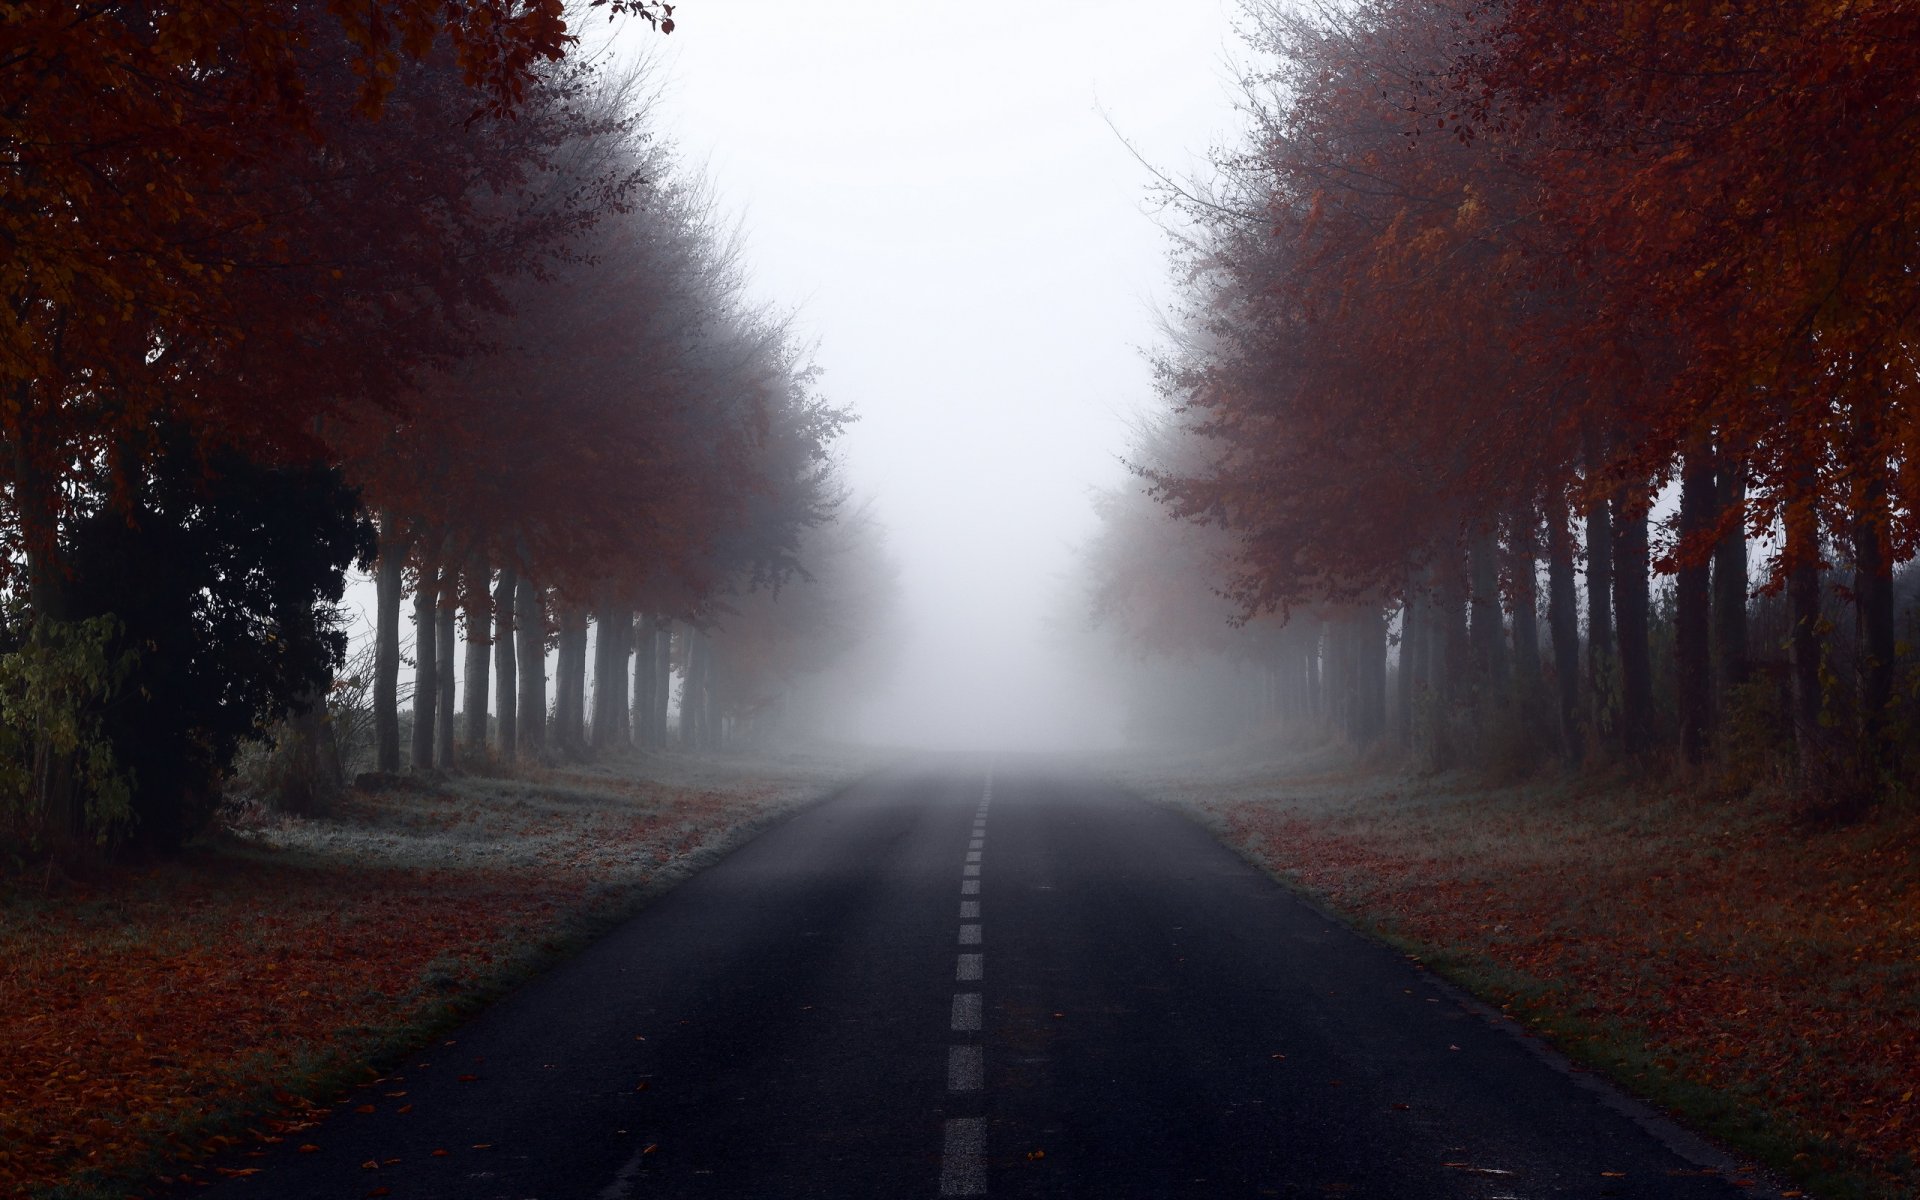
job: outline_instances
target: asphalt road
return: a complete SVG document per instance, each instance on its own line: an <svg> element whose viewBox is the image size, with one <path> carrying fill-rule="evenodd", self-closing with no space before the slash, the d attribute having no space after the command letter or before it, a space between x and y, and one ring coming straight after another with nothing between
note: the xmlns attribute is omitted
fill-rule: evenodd
<svg viewBox="0 0 1920 1200"><path fill-rule="evenodd" d="M319 1150L246 1161L263 1173L212 1189L220 1197L536 1200L641 1200L653 1197L1321 1197L1751 1197L1708 1168L1734 1166L1588 1078L1578 1076L1401 957L1338 926L1251 868L1183 817L1092 783L1001 763L989 784L985 761L958 760L880 775L779 825L665 897L582 955L420 1054L304 1136Z"/></svg>

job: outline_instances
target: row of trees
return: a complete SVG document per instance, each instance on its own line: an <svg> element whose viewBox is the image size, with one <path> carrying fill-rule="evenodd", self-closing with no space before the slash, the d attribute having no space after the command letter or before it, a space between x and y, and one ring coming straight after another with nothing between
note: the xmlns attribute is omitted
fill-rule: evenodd
<svg viewBox="0 0 1920 1200"><path fill-rule="evenodd" d="M895 598L895 568L869 507L848 507L837 494L814 491L832 519L809 519L803 510L784 515L796 539L785 562L757 562L695 597L682 590L678 608L644 608L676 597L652 585L626 593L603 576L596 587L612 601L588 604L566 589L538 587L521 566L475 567L472 579L441 588L437 605L423 586L414 591L414 660L408 753L401 756L397 675L384 666L400 649L395 624L382 625L376 635L374 766L381 771L492 767L512 760L556 761L672 746L709 749L836 734L835 714L872 672L871 648ZM457 683L453 664L464 636L464 662Z"/></svg>
<svg viewBox="0 0 1920 1200"><path fill-rule="evenodd" d="M1913 264L1920 189L1908 167L1920 132L1910 80L1920 46L1920 14L1904 6L1654 4L1372 0L1332 9L1256 9L1250 35L1261 66L1246 79L1253 134L1218 160L1218 187L1177 197L1192 232L1183 247L1189 301L1163 379L1179 410L1138 462L1171 512L1229 532L1220 579L1239 614L1300 614L1327 629L1319 656L1355 680L1353 733L1383 733L1391 706L1402 738L1446 759L1495 731L1553 745L1568 758L1673 750L1695 762L1774 709L1806 781L1871 789L1910 770L1912 664L1901 651L1894 579L1916 536ZM1380 702L1392 659L1394 705Z"/></svg>
<svg viewBox="0 0 1920 1200"><path fill-rule="evenodd" d="M6 622L0 652L0 788L11 847L180 839L206 817L236 746L289 715L291 752L322 762L324 695L347 646L334 611L351 562L373 569L380 592L374 698L379 765L398 766L399 605L411 589L417 618L414 765L448 761L456 611L466 614L470 681L494 663L504 729L544 743L546 642L558 635L563 702L576 694L587 613L600 619L609 656L660 637L635 611L705 625L727 597L792 575L800 536L834 514L828 446L848 417L818 396L814 371L782 320L745 302L737 251L649 122L635 76L579 50L562 0L474 6L410 0L327 6L100 0L73 8L27 7L1 17L0 223L10 251L0 265L0 480ZM612 11L670 29L666 5L616 0ZM467 698L470 730L488 723L483 691ZM562 708L555 737L571 738L578 721Z"/></svg>

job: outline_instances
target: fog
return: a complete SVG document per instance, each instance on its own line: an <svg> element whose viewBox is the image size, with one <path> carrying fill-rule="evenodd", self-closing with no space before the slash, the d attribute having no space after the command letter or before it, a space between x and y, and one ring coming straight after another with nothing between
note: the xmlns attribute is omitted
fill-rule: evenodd
<svg viewBox="0 0 1920 1200"><path fill-rule="evenodd" d="M772 304L794 307L824 369L823 388L860 417L841 445L847 484L873 501L900 574L890 660L860 695L843 694L845 731L866 741L948 747L1089 745L1114 741L1121 725L1109 680L1088 668L1075 557L1093 527L1092 490L1126 485L1121 459L1132 418L1153 395L1147 349L1168 294L1167 241L1148 200L1152 175L1131 150L1159 168L1184 174L1233 123L1227 63L1235 45L1228 6L1204 0L1177 9L1141 2L1057 3L1011 15L962 3L813 5L740 1L686 5L656 61L665 78L660 125L709 176L719 205L740 214L756 291ZM625 50L647 39L638 28L622 36Z"/></svg>

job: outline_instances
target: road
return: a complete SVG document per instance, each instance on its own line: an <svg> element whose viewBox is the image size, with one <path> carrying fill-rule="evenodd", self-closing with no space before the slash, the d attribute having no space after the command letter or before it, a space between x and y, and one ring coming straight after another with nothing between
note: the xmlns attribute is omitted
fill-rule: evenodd
<svg viewBox="0 0 1920 1200"><path fill-rule="evenodd" d="M1182 816L1089 781L1005 763L952 760L879 775L781 824L661 899L572 962L517 992L305 1135L319 1150L247 1161L263 1173L212 1189L220 1197L526 1200L639 1200L656 1197L1372 1197L1722 1197L1767 1194L1727 1183L1711 1150L1561 1064L1403 958L1340 927L1247 865Z"/></svg>

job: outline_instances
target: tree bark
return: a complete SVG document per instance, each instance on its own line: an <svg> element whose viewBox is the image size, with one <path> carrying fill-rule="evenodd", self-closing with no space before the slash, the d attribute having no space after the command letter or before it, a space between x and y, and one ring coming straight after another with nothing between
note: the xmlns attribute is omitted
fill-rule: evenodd
<svg viewBox="0 0 1920 1200"><path fill-rule="evenodd" d="M1509 681L1505 631L1500 597L1497 540L1492 529L1483 529L1472 536L1469 543L1470 597L1469 641L1473 678L1477 694L1483 698L1505 700Z"/></svg>
<svg viewBox="0 0 1920 1200"><path fill-rule="evenodd" d="M631 723L634 744L640 748L655 746L653 710L655 695L654 672L659 664L655 644L659 620L652 614L640 614L635 617Z"/></svg>
<svg viewBox="0 0 1920 1200"><path fill-rule="evenodd" d="M439 565L434 554L430 552L422 558L414 601L415 663L410 767L417 772L433 768L435 721L439 690L437 665Z"/></svg>
<svg viewBox="0 0 1920 1200"><path fill-rule="evenodd" d="M1359 702L1361 710L1361 744L1370 744L1387 732L1387 686L1388 630L1385 610L1379 604L1369 604L1359 614L1357 666L1359 670Z"/></svg>
<svg viewBox="0 0 1920 1200"><path fill-rule="evenodd" d="M1799 495L1787 499L1784 554L1788 567L1787 588L1790 611L1789 658L1792 723L1803 781L1816 784L1824 767L1821 719L1824 707L1823 678L1825 631L1821 609L1821 573L1823 568L1818 541L1818 518L1814 511L1811 487L1803 484Z"/></svg>
<svg viewBox="0 0 1920 1200"><path fill-rule="evenodd" d="M1512 582L1512 602L1513 674L1521 694L1531 703L1542 683L1538 623L1536 510L1530 504L1514 514L1510 526L1507 552L1508 574Z"/></svg>
<svg viewBox="0 0 1920 1200"><path fill-rule="evenodd" d="M661 617L657 623L653 649L656 656L656 665L653 682L655 691L652 713L654 725L653 745L664 747L668 744L669 712L671 701L672 667L672 621Z"/></svg>
<svg viewBox="0 0 1920 1200"><path fill-rule="evenodd" d="M398 772L401 766L397 692L400 661L398 627L403 588L405 560L412 540L400 530L400 522L389 510L380 512L378 554L375 572L376 598L375 670L372 696L376 770L386 773Z"/></svg>
<svg viewBox="0 0 1920 1200"><path fill-rule="evenodd" d="M1419 672L1419 659L1423 644L1419 595L1420 584L1416 573L1410 572L1406 594L1401 608L1399 660L1395 676L1395 702L1393 718L1393 730L1395 741L1403 750L1411 748L1413 737L1413 711L1416 693L1415 682Z"/></svg>
<svg viewBox="0 0 1920 1200"><path fill-rule="evenodd" d="M1573 540L1569 524L1570 515L1564 497L1556 493L1549 498L1546 512L1548 545L1549 583L1548 610L1550 635L1553 646L1563 756L1576 765L1583 756L1584 745L1579 724L1580 660L1577 590Z"/></svg>
<svg viewBox="0 0 1920 1200"><path fill-rule="evenodd" d="M458 586L456 573L449 567L443 575L441 601L437 617L437 696L435 729L436 763L441 769L453 769L456 765L454 749L456 726L456 678L453 666L458 642L456 600Z"/></svg>
<svg viewBox="0 0 1920 1200"><path fill-rule="evenodd" d="M1719 685L1723 696L1747 682L1751 670L1748 627L1749 573L1747 534L1744 515L1732 524L1715 548L1712 572L1714 637L1716 643ZM1723 446L1718 457L1716 476L1716 506L1720 512L1737 511L1744 513L1746 488L1744 464L1733 458Z"/></svg>
<svg viewBox="0 0 1920 1200"><path fill-rule="evenodd" d="M611 714L615 747L629 750L633 744L631 716L631 679L628 660L634 645L635 615L631 609L622 606L618 611L612 628L616 642L613 664L615 693Z"/></svg>
<svg viewBox="0 0 1920 1200"><path fill-rule="evenodd" d="M588 623L586 610L577 604L565 603L558 610L559 635L553 739L554 748L562 754L577 757L585 753L586 662L588 643Z"/></svg>
<svg viewBox="0 0 1920 1200"><path fill-rule="evenodd" d="M1448 545L1436 565L1436 593L1437 617L1441 634L1441 656L1436 666L1435 691L1443 710L1451 708L1456 700L1464 695L1473 676L1471 634L1469 624L1468 569L1458 545Z"/></svg>
<svg viewBox="0 0 1920 1200"><path fill-rule="evenodd" d="M1710 581L1708 559L1703 555L1697 562L1683 561L1677 573L1675 599L1675 684L1682 756L1689 763L1700 763L1706 755L1711 729L1712 673L1710 655ZM1709 447L1702 441L1689 447L1683 458L1679 519L1679 532L1683 554L1699 554L1698 539L1717 519L1713 466Z"/></svg>
<svg viewBox="0 0 1920 1200"><path fill-rule="evenodd" d="M608 752L625 746L623 730L628 700L626 665L626 630L630 627L631 614L623 605L604 600L594 611L594 670L592 702L591 746L598 753Z"/></svg>
<svg viewBox="0 0 1920 1200"><path fill-rule="evenodd" d="M536 762L545 751L547 714L546 679L546 618L542 591L532 579L523 577L519 580L514 621L519 694L517 705L517 738L519 758Z"/></svg>
<svg viewBox="0 0 1920 1200"><path fill-rule="evenodd" d="M1594 499L1585 517L1586 550L1587 554L1588 682L1594 727L1601 734L1611 733L1617 672L1613 625L1613 537L1611 515L1605 501Z"/></svg>
<svg viewBox="0 0 1920 1200"><path fill-rule="evenodd" d="M590 614L593 629L591 654L592 682L588 700L589 723L587 731L587 743L596 754L611 749L611 722L609 714L613 645L610 617L606 605L595 605Z"/></svg>
<svg viewBox="0 0 1920 1200"><path fill-rule="evenodd" d="M688 627L682 634L684 652L683 659L679 741L687 749L698 749L700 745L700 719L702 708L701 691L702 687L701 670L703 655L700 636L694 628Z"/></svg>
<svg viewBox="0 0 1920 1200"><path fill-rule="evenodd" d="M1612 501L1614 599L1621 684L1621 744L1629 755L1638 755L1649 748L1653 723L1652 679L1650 645L1648 515L1638 486L1621 486Z"/></svg>
<svg viewBox="0 0 1920 1200"><path fill-rule="evenodd" d="M515 638L515 612L518 601L518 573L512 566L503 566L495 586L493 602L496 729L498 755L502 762L511 762L517 755L518 683Z"/></svg>
<svg viewBox="0 0 1920 1200"><path fill-rule="evenodd" d="M469 562L466 594L463 598L465 623L464 720L463 737L467 753L477 758L484 757L488 731L490 672L492 653L492 626L490 574L483 551L476 549Z"/></svg>
<svg viewBox="0 0 1920 1200"><path fill-rule="evenodd" d="M1850 531L1855 570L1853 588L1859 637L1856 659L1856 686L1862 746L1869 775L1876 775L1889 764L1888 719L1893 699L1897 658L1895 610L1892 577L1893 564L1886 533L1891 517L1888 501L1888 463L1878 447L1878 423L1871 415L1856 411L1854 438L1855 469L1859 480L1854 490Z"/></svg>

